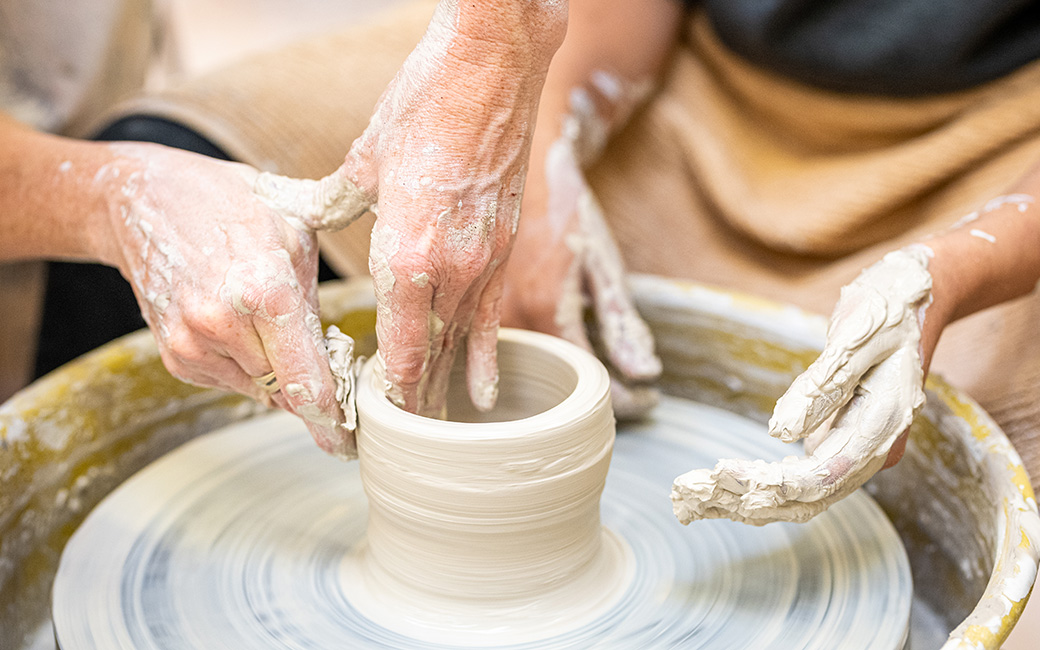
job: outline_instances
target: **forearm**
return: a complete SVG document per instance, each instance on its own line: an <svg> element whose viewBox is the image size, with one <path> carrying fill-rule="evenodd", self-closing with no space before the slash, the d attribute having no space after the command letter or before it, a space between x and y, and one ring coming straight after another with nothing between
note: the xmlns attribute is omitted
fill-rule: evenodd
<svg viewBox="0 0 1040 650"><path fill-rule="evenodd" d="M996 197L965 218L955 227L925 242L934 254L929 264L929 271L933 278L933 304L927 311L925 321L925 348L938 338L939 331L946 324L991 306L1023 296L1034 290L1040 277L1040 165L1011 187L1003 197Z"/></svg>
<svg viewBox="0 0 1040 650"><path fill-rule="evenodd" d="M516 92L526 96L532 86L540 91L551 60L563 41L567 28L568 0L482 0L478 2L459 0L441 0L422 40L411 56L424 60L423 65L413 66L427 73L437 69L450 76L451 85L462 91L462 96L473 99L475 104L497 103L501 107L513 108L517 106ZM415 82L436 85L437 79L435 75ZM436 105L442 99L435 94L427 98ZM413 69L406 63L402 70ZM441 58L444 65L436 65Z"/></svg>
<svg viewBox="0 0 1040 650"><path fill-rule="evenodd" d="M537 58L544 60L545 67L563 40L567 27L568 7L574 0L481 0L476 2L463 0L441 0L431 23L432 26L443 25L454 29L464 46L467 41L482 47L489 46L529 54L533 61Z"/></svg>
<svg viewBox="0 0 1040 650"><path fill-rule="evenodd" d="M580 134L585 139L601 140L613 130L624 124L633 109L651 90L669 53L675 44L682 14L681 4L676 0L571 0L569 25L566 37L550 67L539 112L539 121L543 127L535 146L544 149L559 136L568 116L587 121L579 126L585 130L600 132ZM604 142L578 143L586 150L584 158L594 158ZM592 108L593 115L575 115ZM593 125L586 123L590 117L598 123Z"/></svg>
<svg viewBox="0 0 1040 650"><path fill-rule="evenodd" d="M567 29L567 0L490 0L484 1L440 0L423 36L384 93L366 130L352 145L341 172L371 198L386 199L385 179L378 178L378 164L368 164L374 159L394 155L379 144L405 135L426 141L423 152L470 152L452 157L458 162L473 156L491 155L485 167L501 172L518 160L527 161L539 99L549 66ZM407 168L394 168L394 177L413 180L429 175L426 153L401 162ZM453 164L441 171L460 180L469 176L473 169L458 168Z"/></svg>
<svg viewBox="0 0 1040 650"><path fill-rule="evenodd" d="M122 198L114 188L115 177L104 172L116 170L115 158L104 145L67 139L36 132L0 114L0 253L0 261L35 258L98 259L100 244L108 230L104 223L111 211L119 209Z"/></svg>

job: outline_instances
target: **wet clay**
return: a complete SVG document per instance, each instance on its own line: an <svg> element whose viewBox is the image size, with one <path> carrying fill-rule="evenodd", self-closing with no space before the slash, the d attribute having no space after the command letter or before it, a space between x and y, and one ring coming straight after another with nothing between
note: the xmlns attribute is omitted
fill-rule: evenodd
<svg viewBox="0 0 1040 650"><path fill-rule="evenodd" d="M893 527L866 494L855 494L808 524L751 528L721 520L680 527L665 496L672 475L724 455L779 459L784 446L764 435L764 425L719 409L668 396L648 419L615 438L606 373L590 355L558 339L547 339L565 353L511 347L517 336L547 337L505 330L499 348L504 380L497 410L482 414L460 388L450 398L446 422L405 413L386 399L376 360L370 362L357 387L360 463L344 464L315 448L296 417L280 414L243 423L187 444L132 478L97 508L69 541L54 586L54 622L61 649L149 650L170 647L337 648L545 647L830 649L859 650L903 647L911 598L909 566ZM584 364L596 364L590 382Z"/></svg>
<svg viewBox="0 0 1040 650"><path fill-rule="evenodd" d="M614 421L609 398L609 378L604 367L587 352L551 336L516 330L501 331L498 352L502 391L494 410L482 414L468 399L461 365L457 367L449 390L447 420L434 420L403 411L385 398L383 369L378 356L364 367L358 386L360 476L369 502L367 541L346 565L344 585L351 604L377 623L406 635L451 644L484 645L504 636L518 642L554 636L589 622L619 599L631 579L630 551L600 523L600 500L614 445Z"/></svg>

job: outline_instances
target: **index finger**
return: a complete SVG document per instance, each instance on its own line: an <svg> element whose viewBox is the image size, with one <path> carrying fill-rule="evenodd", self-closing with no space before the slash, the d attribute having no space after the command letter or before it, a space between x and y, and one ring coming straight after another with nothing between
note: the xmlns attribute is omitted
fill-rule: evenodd
<svg viewBox="0 0 1040 650"><path fill-rule="evenodd" d="M336 388L322 331L320 319L315 308L303 299L303 295L288 288L278 288L270 292L268 307L270 311L270 300L281 303L284 308L268 312L279 315L274 318L254 317L253 322L284 396L294 411L303 419L316 442L326 452L343 459L356 459L356 445L353 432L343 426L345 419L336 397Z"/></svg>
<svg viewBox="0 0 1040 650"><path fill-rule="evenodd" d="M412 413L417 412L419 388L429 362L433 308L433 288L427 275L410 277L406 267L396 259L400 246L400 235L390 227L380 227L378 223L372 234L369 264L376 296L377 312L376 330L379 352L385 366L388 398L397 405Z"/></svg>

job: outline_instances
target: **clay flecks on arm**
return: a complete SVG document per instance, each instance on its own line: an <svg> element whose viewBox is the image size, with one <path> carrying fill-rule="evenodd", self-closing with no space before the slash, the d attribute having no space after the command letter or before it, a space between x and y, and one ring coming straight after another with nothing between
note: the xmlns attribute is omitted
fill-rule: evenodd
<svg viewBox="0 0 1040 650"><path fill-rule="evenodd" d="M0 118L0 149L7 151L0 176L0 259L22 256L96 260L118 268L131 285L169 372L187 382L244 393L266 404L283 407L302 417L321 448L340 457L349 457L354 449L352 430L346 426L317 312L317 249L312 226L301 219L319 213L332 214L345 205L359 203L326 181L284 181L302 190L290 197L297 203L278 204L255 194L258 170L152 144L85 142L41 134Z"/></svg>

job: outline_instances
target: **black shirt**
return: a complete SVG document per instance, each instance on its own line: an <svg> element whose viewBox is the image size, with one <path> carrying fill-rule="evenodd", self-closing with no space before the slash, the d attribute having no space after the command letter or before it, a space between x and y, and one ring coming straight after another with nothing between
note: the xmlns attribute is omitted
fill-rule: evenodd
<svg viewBox="0 0 1040 650"><path fill-rule="evenodd" d="M904 96L946 92L967 88L1000 77L1040 57L1040 0L699 0L687 0L687 4L703 6L722 41L741 56L763 67L809 84L845 92Z"/></svg>

